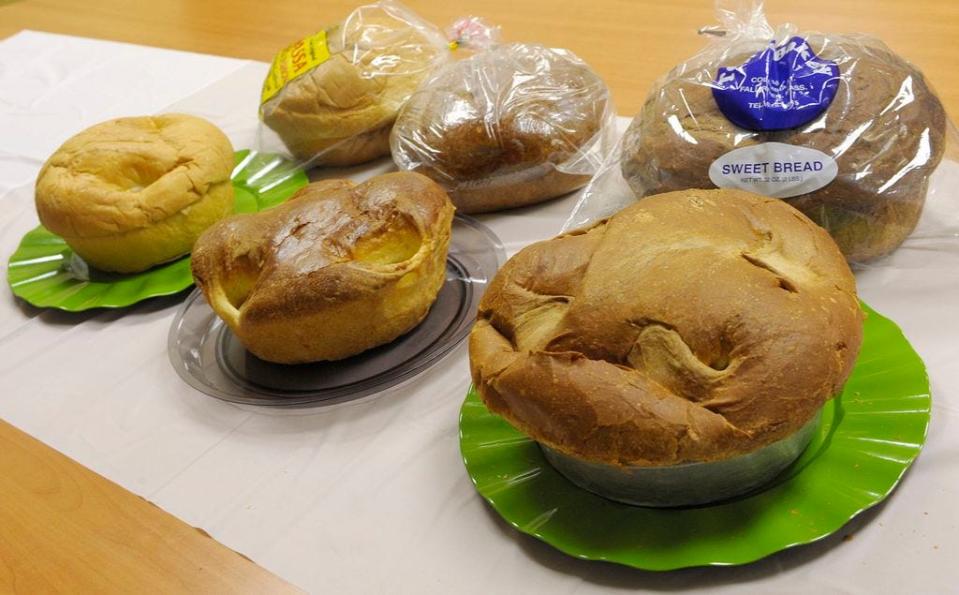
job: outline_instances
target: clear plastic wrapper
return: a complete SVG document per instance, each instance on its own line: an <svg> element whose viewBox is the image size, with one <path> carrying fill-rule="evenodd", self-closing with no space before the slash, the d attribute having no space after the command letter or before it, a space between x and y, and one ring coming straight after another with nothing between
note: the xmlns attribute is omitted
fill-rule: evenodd
<svg viewBox="0 0 959 595"><path fill-rule="evenodd" d="M903 241L921 250L944 248L959 253L959 210L953 190L958 179L956 131L922 73L878 40L863 35L806 32L788 24L774 29L766 22L761 1L720 2L716 2L720 26L701 30L710 37L704 49L658 81L611 156L587 188L565 227L570 230L604 218L643 196L690 188L737 188L784 199L829 231L852 264L873 266L891 262ZM896 259L897 265L924 266L922 258Z"/></svg>
<svg viewBox="0 0 959 595"><path fill-rule="evenodd" d="M514 43L494 46L440 68L417 91L399 114L391 136L392 155L398 167L427 175L446 187L459 212L474 213L528 205L559 196L584 186L599 167L612 144L615 113L607 86L589 66L568 50L547 48L539 45Z"/></svg>
<svg viewBox="0 0 959 595"><path fill-rule="evenodd" d="M260 108L260 122L257 141L259 151L287 155L304 167L354 165L387 155L389 151L389 133L399 110L422 81L436 68L449 59L448 42L441 31L402 5L392 0L381 1L357 8L341 22L293 44L278 53L264 82Z"/></svg>
<svg viewBox="0 0 959 595"><path fill-rule="evenodd" d="M499 26L490 24L480 17L472 16L468 16L455 20L446 30L446 34L449 41L450 50L460 50L455 57L462 59L469 56L472 52L486 50L499 42L501 30Z"/></svg>

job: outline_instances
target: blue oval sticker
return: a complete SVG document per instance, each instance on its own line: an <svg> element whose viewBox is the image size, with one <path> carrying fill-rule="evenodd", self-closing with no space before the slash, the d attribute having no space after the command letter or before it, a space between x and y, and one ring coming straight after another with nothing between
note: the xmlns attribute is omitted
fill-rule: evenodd
<svg viewBox="0 0 959 595"><path fill-rule="evenodd" d="M839 69L835 62L819 58L802 37L793 37L777 47L774 42L738 67L722 67L718 70L713 91L714 98L719 108L730 121L740 127L751 130L780 130L798 127L814 119L830 105L838 89Z"/></svg>

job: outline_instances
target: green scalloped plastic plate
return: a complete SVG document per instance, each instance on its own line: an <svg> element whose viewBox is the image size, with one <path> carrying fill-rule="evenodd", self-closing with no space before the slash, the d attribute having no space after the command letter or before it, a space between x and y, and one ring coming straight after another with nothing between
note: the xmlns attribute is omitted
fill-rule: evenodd
<svg viewBox="0 0 959 595"><path fill-rule="evenodd" d="M924 364L895 324L864 305L867 314L861 353L843 392L825 406L820 430L802 456L763 491L747 497L708 507L677 509L642 508L611 502L573 485L547 463L536 443L487 410L471 387L460 413L460 445L466 467L478 491L505 520L518 529L578 558L613 562L647 570L669 570L695 566L746 564L787 548L812 542L836 532L856 515L880 502L890 494L923 446L930 416L931 399Z"/></svg>
<svg viewBox="0 0 959 595"><path fill-rule="evenodd" d="M75 312L96 308L116 308L125 307L149 298L179 293L193 284L189 256L134 274L107 273L93 269L71 250L64 240L41 225L26 234L8 261L7 279L14 294L34 306L54 308ZM235 212L242 213L263 210L281 203L309 182L306 174L278 156L253 153L246 150L235 153L236 166L232 175L235 192Z"/></svg>

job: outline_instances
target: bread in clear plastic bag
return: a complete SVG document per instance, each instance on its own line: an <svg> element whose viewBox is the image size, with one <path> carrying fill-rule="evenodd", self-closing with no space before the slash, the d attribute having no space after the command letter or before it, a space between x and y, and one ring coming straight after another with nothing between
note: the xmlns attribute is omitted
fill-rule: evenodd
<svg viewBox="0 0 959 595"><path fill-rule="evenodd" d="M343 22L296 43L278 54L265 81L260 113L261 122L258 147L261 151L286 154L309 167L319 165L344 166L361 163L389 154L389 132L399 110L422 81L437 67L449 59L448 42L438 29L394 0L382 0L355 9Z"/></svg>
<svg viewBox="0 0 959 595"><path fill-rule="evenodd" d="M573 227L604 216L640 197L687 188L733 187L782 198L828 230L851 263L869 263L894 251L910 234L953 235L959 231L955 210L941 203L949 199L929 192L930 180L946 153L947 137L954 134L941 103L920 72L878 40L866 36L799 32L789 24L774 31L765 20L761 2L740 2L737 10L718 2L722 27L704 31L718 35L700 53L677 67L655 85L639 115L630 124L612 161L589 187L566 227Z"/></svg>
<svg viewBox="0 0 959 595"><path fill-rule="evenodd" d="M615 115L608 89L600 77L570 51L516 43L496 46L441 68L419 88L401 112L391 134L392 157L400 169L422 172L446 187L459 212L476 213L534 204L575 190L586 184L602 162L612 143L612 121Z"/></svg>

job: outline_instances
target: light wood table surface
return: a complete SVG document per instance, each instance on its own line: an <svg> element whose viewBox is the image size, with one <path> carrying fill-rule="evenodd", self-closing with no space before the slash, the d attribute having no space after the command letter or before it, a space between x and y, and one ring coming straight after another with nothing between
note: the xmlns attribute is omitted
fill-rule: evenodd
<svg viewBox="0 0 959 595"><path fill-rule="evenodd" d="M191 527L4 422L0 421L0 593L184 593L291 593L300 591L210 538L200 530Z"/></svg>
<svg viewBox="0 0 959 595"><path fill-rule="evenodd" d="M479 15L502 27L504 40L529 41L573 50L596 69L611 86L620 114L635 115L654 81L703 45L704 40L695 34L699 27L715 23L712 0L451 0L407 0L406 4L431 21L444 27L462 15ZM361 2L346 0L167 0L153 3L146 0L89 0L81 4L62 0L22 0L0 8L0 38L27 28L228 56L270 61L278 49L337 20ZM954 52L959 35L959 2L954 0L770 0L766 6L770 23L790 22L816 31L861 32L880 37L926 73L953 115L959 111L959 73Z"/></svg>
<svg viewBox="0 0 959 595"><path fill-rule="evenodd" d="M0 591L38 592L55 590L116 592L164 591L223 592L275 592L291 587L201 533L8 425L0 421ZM458 1L408 0L407 4L432 21L445 26L458 16L476 14L502 26L504 39L535 42L572 49L594 67L610 84L620 114L634 115L655 80L704 44L695 32L701 26L715 23L710 0L645 1L625 0L462 0ZM0 4L0 38L31 29L236 57L269 61L277 49L340 18L356 5L348 0L171 0L156 2L143 0L24 0ZM955 0L779 0L766 3L771 23L787 21L818 31L861 32L876 35L923 70L952 114L959 114L959 70L954 52L959 35L959 3Z"/></svg>

